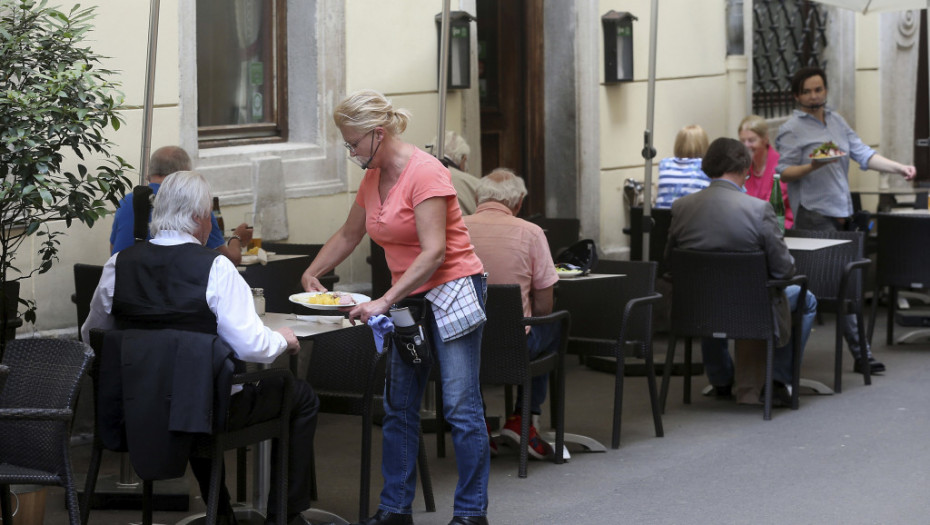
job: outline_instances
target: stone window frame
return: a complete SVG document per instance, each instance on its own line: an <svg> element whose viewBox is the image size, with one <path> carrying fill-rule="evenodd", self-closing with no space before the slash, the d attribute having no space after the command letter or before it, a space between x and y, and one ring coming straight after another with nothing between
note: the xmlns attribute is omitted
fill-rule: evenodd
<svg viewBox="0 0 930 525"><path fill-rule="evenodd" d="M180 145L190 153L196 169L208 179L222 204L236 205L258 202L264 193L283 202L284 198L296 198L333 194L347 191L348 187L345 153L338 130L330 117L333 107L345 93L345 5L339 0L287 0L288 94L288 141L280 143L243 145L224 147L200 148L198 143L196 69L196 7L194 2L179 2L179 127Z"/></svg>

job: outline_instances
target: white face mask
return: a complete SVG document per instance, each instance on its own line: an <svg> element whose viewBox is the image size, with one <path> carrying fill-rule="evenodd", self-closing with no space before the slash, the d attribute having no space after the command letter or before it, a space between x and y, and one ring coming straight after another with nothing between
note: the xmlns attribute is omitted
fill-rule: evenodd
<svg viewBox="0 0 930 525"><path fill-rule="evenodd" d="M365 169L365 168L361 160L356 156L351 156L351 154L348 158L352 163L363 169Z"/></svg>

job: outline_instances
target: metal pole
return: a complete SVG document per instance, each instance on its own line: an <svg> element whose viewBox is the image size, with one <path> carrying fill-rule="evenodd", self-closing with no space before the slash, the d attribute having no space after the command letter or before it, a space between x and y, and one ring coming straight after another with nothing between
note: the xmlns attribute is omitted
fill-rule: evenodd
<svg viewBox="0 0 930 525"><path fill-rule="evenodd" d="M650 256L649 252L650 244L650 233L652 229L651 210L651 182L653 159L656 154L653 144L653 138L656 66L658 0L651 1L649 72L647 94L647 116L646 129L644 135L644 148L642 154L645 160L644 185L642 259L648 261Z"/></svg>
<svg viewBox="0 0 930 525"><path fill-rule="evenodd" d="M154 84L155 76L160 0L151 0L146 69L147 73L144 91L144 98L143 129L139 175L140 179L139 184L144 185L147 172L151 146L151 136L154 99Z"/></svg>
<svg viewBox="0 0 930 525"><path fill-rule="evenodd" d="M443 7L441 23L439 67L438 80L438 95L439 99L438 116L438 127L436 135L436 145L434 145L434 151L437 158L441 160L444 156L445 124L446 100L448 83L447 79L450 30L450 0L443 0Z"/></svg>

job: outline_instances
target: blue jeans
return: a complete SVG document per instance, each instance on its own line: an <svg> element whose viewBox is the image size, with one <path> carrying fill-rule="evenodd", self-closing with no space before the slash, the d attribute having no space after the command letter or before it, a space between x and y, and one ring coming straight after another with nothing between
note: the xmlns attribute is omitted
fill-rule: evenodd
<svg viewBox="0 0 930 525"><path fill-rule="evenodd" d="M558 322L532 326L527 339L527 346L531 360L545 354L557 352L560 341L561 326ZM541 406L547 396L548 374L543 374L532 378L530 404L531 413L537 415L541 414ZM523 398L522 387L518 387L518 394L515 406L515 413L521 413Z"/></svg>
<svg viewBox="0 0 930 525"><path fill-rule="evenodd" d="M727 339L713 338L703 338L701 343L702 357L708 379L712 385L719 386L732 385L734 380L734 367L732 359L728 351ZM792 381L792 344L790 340L787 345L774 349L773 380L789 386ZM815 296L808 290L802 315L801 338L801 357L806 346L816 313L817 301ZM796 285L785 287L785 292L792 312L796 311L800 287Z"/></svg>
<svg viewBox="0 0 930 525"><path fill-rule="evenodd" d="M443 343L431 311L428 316L434 350L440 369L445 420L452 426L452 438L459 477L454 498L454 516L485 516L488 508L488 483L490 459L489 444L484 419L479 379L481 342L483 324L470 333ZM416 488L416 470L418 454L420 418L419 410L429 375L429 368L412 368L392 353L389 363L390 399L386 395L384 404L382 472L384 479L379 508L392 513L411 514ZM473 280L483 308L487 284L482 276L474 276Z"/></svg>

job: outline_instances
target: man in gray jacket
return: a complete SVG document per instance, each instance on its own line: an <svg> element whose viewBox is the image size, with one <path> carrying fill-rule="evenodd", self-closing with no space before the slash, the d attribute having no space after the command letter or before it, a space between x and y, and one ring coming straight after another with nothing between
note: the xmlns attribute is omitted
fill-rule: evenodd
<svg viewBox="0 0 930 525"><path fill-rule="evenodd" d="M794 260L779 232L774 211L768 202L754 198L743 192L742 187L751 162L750 153L744 145L735 139L719 138L710 145L702 161L702 169L712 180L709 187L676 200L673 204L666 259L674 248L705 251L728 251L735 252L762 251L766 254L768 274L775 279L791 278L795 273ZM793 310L797 307L800 286L788 286L778 308L779 342L788 342L775 350L773 402L776 406L790 404L790 394L787 389L792 379L792 355L789 336L790 316L787 305ZM705 338L702 342L703 361L708 377L718 396L730 397L733 380L734 370L725 339ZM816 313L816 298L808 291L803 312L802 341L802 354Z"/></svg>

